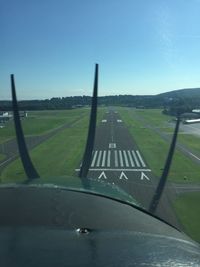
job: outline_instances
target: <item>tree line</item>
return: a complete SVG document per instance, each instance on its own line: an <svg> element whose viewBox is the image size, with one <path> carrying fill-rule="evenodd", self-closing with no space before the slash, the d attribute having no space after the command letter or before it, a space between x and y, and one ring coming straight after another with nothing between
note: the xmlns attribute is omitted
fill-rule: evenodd
<svg viewBox="0 0 200 267"><path fill-rule="evenodd" d="M177 98L172 98L166 94L154 95L156 96L148 95L140 95L136 96L130 95L124 95L106 96L98 97L98 105L103 105L108 106L113 105L130 107L141 108L163 108L166 113L174 115L177 113L177 110L181 110L181 112L190 112L194 108L200 108L200 96L191 97ZM40 100L27 100L19 101L19 110L45 110L66 109L70 109L85 106L90 106L92 98L89 96L73 96L71 97L54 97L50 99ZM0 110L3 111L12 110L12 101L0 101Z"/></svg>

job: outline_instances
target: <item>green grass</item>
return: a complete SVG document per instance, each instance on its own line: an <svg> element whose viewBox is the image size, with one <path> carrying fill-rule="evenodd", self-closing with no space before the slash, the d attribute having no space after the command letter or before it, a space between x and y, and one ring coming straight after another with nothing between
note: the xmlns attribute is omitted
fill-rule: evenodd
<svg viewBox="0 0 200 267"><path fill-rule="evenodd" d="M184 228L184 230L190 237L199 242L200 242L200 230L199 226L200 222L200 204L199 206L200 200L200 192L195 192L191 193L187 193L183 194L174 202L174 206L178 217Z"/></svg>
<svg viewBox="0 0 200 267"><path fill-rule="evenodd" d="M149 110L143 109L135 109L134 113L142 117L151 124L156 127L162 127L160 128L166 127L167 123L172 120L172 117L167 115L163 115L161 109L147 109Z"/></svg>
<svg viewBox="0 0 200 267"><path fill-rule="evenodd" d="M167 115L162 114L162 109L147 109L149 110L143 109L135 109L134 112L135 116L139 119L143 121L148 125L150 125L161 130L162 132L171 133L173 132L173 126L171 126L174 119L174 117Z"/></svg>
<svg viewBox="0 0 200 267"><path fill-rule="evenodd" d="M4 160L6 157L6 155L2 154L0 154L0 161Z"/></svg>
<svg viewBox="0 0 200 267"><path fill-rule="evenodd" d="M131 134L141 150L147 163L148 163L154 174L158 177L160 177L165 163L167 153L168 153L170 143L166 141L157 133L154 130L147 127L145 121L141 120L137 117L137 113L135 116L135 110L132 109L130 110L119 108L120 115L125 123L128 127ZM179 182L200 182L200 166L185 156L180 152L176 150L173 160L169 175L169 180ZM147 110L142 112L144 113L149 111Z"/></svg>
<svg viewBox="0 0 200 267"><path fill-rule="evenodd" d="M83 120L72 127L64 130L35 148L31 152L31 157L36 168L41 176L44 177L54 176L73 175L74 173L74 166L77 166L80 161L83 150L86 137L86 132L87 118L84 118ZM23 168L19 159L10 164L11 165L3 171L1 180L4 182L11 182L25 180L26 176L24 172Z"/></svg>
<svg viewBox="0 0 200 267"><path fill-rule="evenodd" d="M0 128L0 144L5 142L14 137L15 135L15 131L13 121L9 121L5 123L5 127L4 128Z"/></svg>
<svg viewBox="0 0 200 267"><path fill-rule="evenodd" d="M70 175L75 175L75 168L78 167L83 155L84 150L85 146L88 129L89 116L85 115L83 119L80 120L75 123L69 128L67 128L58 133L32 150L30 153L33 162L41 177L63 176ZM1 182L5 183L12 182L22 181L26 179L26 176L23 169L20 158L8 165L8 167L3 170L1 177ZM102 119L105 109L99 109L98 116L98 122Z"/></svg>
<svg viewBox="0 0 200 267"><path fill-rule="evenodd" d="M89 110L84 108L80 109L64 110L59 110L37 111L32 111L28 112L28 117L22 120L22 124L23 130L25 135L38 135L46 133L60 126L71 122L77 119L81 116L84 115L89 114ZM5 124L5 128L0 129L0 143L2 143L16 136L15 135L14 125L13 121L9 121Z"/></svg>
<svg viewBox="0 0 200 267"><path fill-rule="evenodd" d="M183 144L190 148L195 152L200 153L200 138L194 135L190 134L181 134L180 136L179 134L178 140Z"/></svg>
<svg viewBox="0 0 200 267"><path fill-rule="evenodd" d="M22 123L25 135L34 135L43 134L64 124L70 123L75 120L79 118L80 116L88 114L88 109L75 109L73 110L62 110L56 111L58 110L52 111L38 111L30 113L30 117L29 118L22 121Z"/></svg>

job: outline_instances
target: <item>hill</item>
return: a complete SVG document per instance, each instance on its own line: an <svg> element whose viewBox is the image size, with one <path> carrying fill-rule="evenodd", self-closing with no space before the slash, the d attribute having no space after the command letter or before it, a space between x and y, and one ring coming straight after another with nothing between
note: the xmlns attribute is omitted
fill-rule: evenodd
<svg viewBox="0 0 200 267"><path fill-rule="evenodd" d="M184 110L189 112L192 108L200 108L200 88L192 88L190 89L183 89L171 91L156 95L124 95L104 96L98 98L98 104L107 106L110 105L126 106L140 108L165 108L169 106L171 107L175 107L179 106L184 107ZM87 106L91 104L91 96L75 96L73 97L55 97L50 99L40 100L29 100L19 101L20 110L28 110L59 109L67 109L76 108L84 106ZM12 105L11 101L0 101L0 111L10 110L12 109Z"/></svg>
<svg viewBox="0 0 200 267"><path fill-rule="evenodd" d="M183 89L175 90L159 94L156 96L162 97L166 97L171 98L176 97L187 98L200 97L200 88L190 88L186 89Z"/></svg>

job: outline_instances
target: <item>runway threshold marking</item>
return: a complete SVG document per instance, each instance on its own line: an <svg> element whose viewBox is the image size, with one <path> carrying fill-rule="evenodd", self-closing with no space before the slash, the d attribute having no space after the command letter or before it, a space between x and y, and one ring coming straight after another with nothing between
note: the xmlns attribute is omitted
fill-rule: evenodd
<svg viewBox="0 0 200 267"><path fill-rule="evenodd" d="M146 168L146 165L139 151L129 150L124 150L110 149L108 150L97 150L93 151L93 154L91 164L91 168L100 167L105 167L107 168L112 166L118 168L118 167L125 168L135 168L133 167L140 168ZM109 147L114 147L114 145L113 145Z"/></svg>
<svg viewBox="0 0 200 267"><path fill-rule="evenodd" d="M90 168L89 171L116 171L123 172L121 171L132 172L151 172L151 169L142 169L126 168L117 168L119 169L115 168ZM80 171L80 168L76 168L78 169L75 169L75 171Z"/></svg>
<svg viewBox="0 0 200 267"><path fill-rule="evenodd" d="M143 167L147 167L146 166L138 150L137 149L136 154L137 154L140 161Z"/></svg>
<svg viewBox="0 0 200 267"><path fill-rule="evenodd" d="M132 158L130 150L127 151L128 155L131 165L131 167L135 167L135 165Z"/></svg>
<svg viewBox="0 0 200 267"><path fill-rule="evenodd" d="M96 166L99 167L100 166L101 154L102 156L102 151L100 149L99 153Z"/></svg>
<svg viewBox="0 0 200 267"><path fill-rule="evenodd" d="M140 165L135 152L133 150L131 151L134 159L138 168Z"/></svg>
<svg viewBox="0 0 200 267"><path fill-rule="evenodd" d="M108 167L110 167L110 164L111 152L109 149L108 151L107 164Z"/></svg>
<svg viewBox="0 0 200 267"><path fill-rule="evenodd" d="M118 160L117 151L116 150L114 151L115 157L115 166L118 167Z"/></svg>
<svg viewBox="0 0 200 267"><path fill-rule="evenodd" d="M104 149L103 154L102 163L102 167L106 166L105 165L106 157L106 151Z"/></svg>
<svg viewBox="0 0 200 267"><path fill-rule="evenodd" d="M99 151L95 151L91 165L91 167L95 167L94 166L98 152Z"/></svg>
<svg viewBox="0 0 200 267"><path fill-rule="evenodd" d="M129 166L127 155L125 150L123 150L123 153L126 167L130 167Z"/></svg>
<svg viewBox="0 0 200 267"><path fill-rule="evenodd" d="M122 152L123 151L119 150L119 154L120 164L122 168L124 166L122 156Z"/></svg>

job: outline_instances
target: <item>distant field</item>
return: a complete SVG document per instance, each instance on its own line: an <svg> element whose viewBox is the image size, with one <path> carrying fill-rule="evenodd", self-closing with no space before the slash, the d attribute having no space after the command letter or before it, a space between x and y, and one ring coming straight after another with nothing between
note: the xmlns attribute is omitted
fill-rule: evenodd
<svg viewBox="0 0 200 267"><path fill-rule="evenodd" d="M89 110L86 111L88 112L82 113L86 115L80 120L79 120L68 128L65 129L55 135L32 150L30 154L36 168L41 176L46 177L71 175L75 175L75 169L79 164L82 158L85 146L88 129L89 115ZM22 181L26 178L21 162L19 158L12 163L7 166L3 171L1 177L1 182L7 182ZM98 121L100 121L106 110L102 108L98 110ZM74 110L75 112L74 118L78 111ZM79 112L80 115L80 109Z"/></svg>
<svg viewBox="0 0 200 267"><path fill-rule="evenodd" d="M140 115L146 120L147 124L148 122L152 125L157 126L155 127L166 128L164 127L169 128L167 123L172 121L172 117L167 115L162 114L162 110L160 109L135 109L134 111L135 115L136 113L139 117Z"/></svg>
<svg viewBox="0 0 200 267"><path fill-rule="evenodd" d="M200 192L194 192L192 193L187 193L183 194L174 202L174 206L178 217L182 224L186 233L192 237L196 241L200 242L200 204L199 206L200 200Z"/></svg>
<svg viewBox="0 0 200 267"><path fill-rule="evenodd" d="M81 109L63 110L59 110L37 111L29 111L28 113L28 117L22 120L22 125L24 132L25 135L38 135L43 134L60 126L71 122L79 118L80 116L89 114L89 109L81 108ZM15 135L14 125L13 121L10 121L6 123L4 128L0 129L0 143L2 143L14 137Z"/></svg>
<svg viewBox="0 0 200 267"><path fill-rule="evenodd" d="M158 128L165 126L161 131L165 131L167 125L166 123L170 118L167 116L161 114L161 110L145 110L127 109L119 108L120 114L128 127L131 134L143 153L144 157L156 176L160 177L166 158L169 148L170 143L161 138L159 134L154 131L154 127L152 128L147 126L153 126L157 125ZM169 176L169 180L179 182L200 182L199 174L200 172L200 165L198 165L178 151L176 151L174 157ZM140 113L142 113L142 118L139 117ZM147 124L146 119L148 121L148 125ZM144 117L146 120L143 120Z"/></svg>

